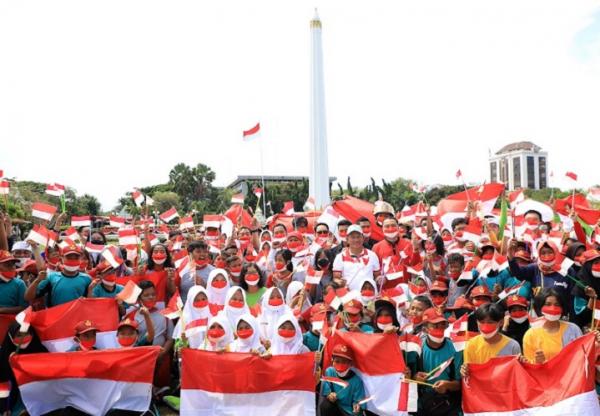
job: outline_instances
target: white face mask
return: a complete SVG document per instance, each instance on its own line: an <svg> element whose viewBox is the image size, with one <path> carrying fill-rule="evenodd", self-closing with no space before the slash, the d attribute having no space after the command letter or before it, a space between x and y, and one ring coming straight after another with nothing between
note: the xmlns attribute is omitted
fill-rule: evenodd
<svg viewBox="0 0 600 416"><path fill-rule="evenodd" d="M258 280L254 281L251 281L245 280L247 285L250 286L254 286L258 285L259 281Z"/></svg>
<svg viewBox="0 0 600 416"><path fill-rule="evenodd" d="M600 272L594 271L592 270L591 272L594 277L596 278L600 278Z"/></svg>
<svg viewBox="0 0 600 416"><path fill-rule="evenodd" d="M393 326L393 324L381 324L377 323L377 327L381 330L384 331L388 328L389 328Z"/></svg>
<svg viewBox="0 0 600 416"><path fill-rule="evenodd" d="M481 334L485 339L489 339L495 336L498 332L499 328L498 327L492 332L487 334L481 333Z"/></svg>
<svg viewBox="0 0 600 416"><path fill-rule="evenodd" d="M427 335L432 342L437 343L442 343L444 340L443 336L442 338L441 338L430 335L432 334L427 334Z"/></svg>
<svg viewBox="0 0 600 416"><path fill-rule="evenodd" d="M81 266L71 266L63 265L63 269L68 272L74 272L79 271L80 267Z"/></svg>
<svg viewBox="0 0 600 416"><path fill-rule="evenodd" d="M394 240L398 237L399 233L399 231L395 231L395 232L388 233L384 233L385 238L389 240Z"/></svg>
<svg viewBox="0 0 600 416"><path fill-rule="evenodd" d="M240 276L240 272L228 272L232 275L230 276L236 277L236 278Z"/></svg>
<svg viewBox="0 0 600 416"><path fill-rule="evenodd" d="M350 369L346 370L342 372L341 372L337 370L335 370L339 377L344 377L349 373Z"/></svg>
<svg viewBox="0 0 600 416"><path fill-rule="evenodd" d="M369 239L371 237L371 233L370 232L368 233L363 233L363 235L365 239Z"/></svg>
<svg viewBox="0 0 600 416"><path fill-rule="evenodd" d="M554 322L560 320L561 316L562 315L555 315L551 314L543 313L544 317L547 321Z"/></svg>
<svg viewBox="0 0 600 416"><path fill-rule="evenodd" d="M528 316L525 316L517 318L511 317L510 319L519 324L520 324L528 320Z"/></svg>
<svg viewBox="0 0 600 416"><path fill-rule="evenodd" d="M282 342L283 341L284 343L288 343L294 340L295 337L283 337L279 335L278 335Z"/></svg>
<svg viewBox="0 0 600 416"><path fill-rule="evenodd" d="M538 264L545 267L549 267L548 268L553 266L555 262L554 261L550 262L544 262L540 260L538 260Z"/></svg>
<svg viewBox="0 0 600 416"><path fill-rule="evenodd" d="M375 296L362 296L363 304L367 304L368 303L374 299L375 299Z"/></svg>
<svg viewBox="0 0 600 416"><path fill-rule="evenodd" d="M166 257L165 259L155 260L153 258L154 263L158 265L162 265L166 260Z"/></svg>
<svg viewBox="0 0 600 416"><path fill-rule="evenodd" d="M17 258L18 261L16 265L17 265L17 268L22 268L25 264L27 260L30 260L27 258Z"/></svg>

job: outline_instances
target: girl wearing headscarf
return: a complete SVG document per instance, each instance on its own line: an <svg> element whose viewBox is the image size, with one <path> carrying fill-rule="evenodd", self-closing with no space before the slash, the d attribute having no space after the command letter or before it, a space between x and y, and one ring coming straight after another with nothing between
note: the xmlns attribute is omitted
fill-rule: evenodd
<svg viewBox="0 0 600 416"><path fill-rule="evenodd" d="M213 315L215 315L224 308L227 293L230 287L229 281L227 277L227 271L223 269L215 269L210 272L207 282L207 289L209 305Z"/></svg>
<svg viewBox="0 0 600 416"><path fill-rule="evenodd" d="M226 295L225 305L224 308L224 312L232 328L235 329L236 327L237 321L240 316L250 313L250 310L246 303L246 296L245 292L242 288L238 286L233 286L235 287L230 287Z"/></svg>
<svg viewBox="0 0 600 416"><path fill-rule="evenodd" d="M284 297L280 289L275 287L273 287L268 289L262 299L261 310L261 314L259 317L260 332L263 340L268 340L272 339L277 331L277 320L286 313L291 313L290 309L284 302Z"/></svg>
<svg viewBox="0 0 600 416"><path fill-rule="evenodd" d="M266 353L266 350L260 341L259 325L257 319L249 313L246 313L237 318L235 329L236 338L231 345L231 352L252 353L263 355Z"/></svg>
<svg viewBox="0 0 600 416"><path fill-rule="evenodd" d="M203 345L201 349L208 351L226 352L230 352L230 345L233 341L233 336L232 329L227 318L223 312L221 312L215 316L210 318L208 322L208 329L206 333L206 337Z"/></svg>
<svg viewBox="0 0 600 416"><path fill-rule="evenodd" d="M311 351L303 344L303 339L301 330L297 320L291 313L285 313L276 322L277 331L271 339L271 346L270 351L272 355L281 355L300 354Z"/></svg>
<svg viewBox="0 0 600 416"><path fill-rule="evenodd" d="M182 335L184 333L189 347L196 349L200 348L205 338L208 320L211 316L208 300L208 293L201 285L191 286L188 292L188 296L183 309L182 318L178 322L173 331L173 338L180 340L184 338ZM185 328L181 329L184 324Z"/></svg>
<svg viewBox="0 0 600 416"><path fill-rule="evenodd" d="M292 281L288 287L285 298L286 298L286 303L293 311L299 310L299 314L303 312L310 308L312 305L309 299L308 293L304 289L304 283L297 281ZM302 301L302 305L301 309L299 309L301 300Z"/></svg>

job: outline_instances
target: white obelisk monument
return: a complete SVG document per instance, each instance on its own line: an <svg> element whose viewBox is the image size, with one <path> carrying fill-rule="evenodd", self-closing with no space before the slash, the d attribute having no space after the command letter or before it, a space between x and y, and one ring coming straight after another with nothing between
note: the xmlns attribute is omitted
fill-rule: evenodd
<svg viewBox="0 0 600 416"><path fill-rule="evenodd" d="M321 22L315 9L315 17L310 21L312 47L311 68L311 139L309 190L309 197L314 197L316 209L324 209L330 202L326 124L323 69L323 57L321 35Z"/></svg>

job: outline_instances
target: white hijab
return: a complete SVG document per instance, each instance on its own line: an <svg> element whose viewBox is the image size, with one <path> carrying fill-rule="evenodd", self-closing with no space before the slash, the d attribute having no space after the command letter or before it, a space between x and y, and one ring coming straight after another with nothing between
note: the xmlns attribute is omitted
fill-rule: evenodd
<svg viewBox="0 0 600 416"><path fill-rule="evenodd" d="M209 274L207 282L207 290L209 303L223 306L225 304L226 294L230 287L230 284L227 271L223 269L218 268L211 271ZM225 278L226 282L226 286L222 289L217 289L212 286L212 280L220 274Z"/></svg>
<svg viewBox="0 0 600 416"><path fill-rule="evenodd" d="M253 332L252 336L246 339L242 339L238 337L231 345L231 352L249 353L253 350L260 350L262 346L260 340L259 325L257 319L249 313L240 316L237 320L235 324L234 331L237 335L237 329L239 322L243 321L249 324L252 328Z"/></svg>
<svg viewBox="0 0 600 416"><path fill-rule="evenodd" d="M201 349L208 351L215 351L226 348L231 344L233 340L233 336L232 329L227 318L222 311L217 314L209 319L205 338L204 343ZM225 334L216 344L212 344L212 343L208 338L208 332L210 328L214 323L218 323L224 330Z"/></svg>
<svg viewBox="0 0 600 416"><path fill-rule="evenodd" d="M194 298L200 293L204 293L208 299L208 294L205 288L199 285L194 285L189 289L187 298L183 310L182 317L176 325L173 331L173 338L180 339L182 331L181 325L183 323L186 327L198 320L211 318L210 309L208 305L203 308L197 308L193 306ZM186 334L190 348L199 348L204 340L206 330L206 326L203 325L200 330L189 331L192 332Z"/></svg>
<svg viewBox="0 0 600 416"><path fill-rule="evenodd" d="M277 320L276 327L273 337L271 339L271 347L270 351L272 355L280 355L299 354L307 351L307 348L304 346L302 332L296 318L290 313L286 313ZM288 342L284 342L282 338L278 333L279 327L288 321L292 323L296 331L293 339Z"/></svg>
<svg viewBox="0 0 600 416"><path fill-rule="evenodd" d="M246 294L244 289L238 286L234 286L229 288L226 295L224 311L234 332L237 327L237 322L239 317L245 314L249 314L250 310L246 302ZM230 306L229 302L233 296L237 291L241 291L243 299L244 305L242 308L235 308Z"/></svg>
<svg viewBox="0 0 600 416"><path fill-rule="evenodd" d="M367 282L371 284L374 289L374 296L373 301L378 295L378 287L374 279L370 277L363 277L359 282L357 286L359 291L361 294L360 298L359 298L365 307L367 306L367 305L370 301L366 299L362 296L362 289L365 282Z"/></svg>
<svg viewBox="0 0 600 416"><path fill-rule="evenodd" d="M292 309L292 303L293 299L300 291L304 289L304 284L299 281L292 281L289 285L286 292L285 301L288 306ZM309 296L306 292L302 308L302 312L311 307L312 305L309 298Z"/></svg>
<svg viewBox="0 0 600 416"><path fill-rule="evenodd" d="M273 306L269 305L269 300L273 291L277 290L281 296L282 299L285 299L280 289L276 287L271 287L262 295L261 310L261 314L258 319L259 321L261 336L265 339L271 339L273 335L277 330L276 325L278 319L285 313L291 313L289 306L284 303L279 306Z"/></svg>

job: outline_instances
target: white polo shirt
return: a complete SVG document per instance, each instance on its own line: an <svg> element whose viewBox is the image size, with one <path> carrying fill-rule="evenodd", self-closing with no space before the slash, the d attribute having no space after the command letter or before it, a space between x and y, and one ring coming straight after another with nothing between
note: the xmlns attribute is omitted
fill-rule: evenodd
<svg viewBox="0 0 600 416"><path fill-rule="evenodd" d="M376 254L370 250L366 249L363 249L362 253L357 256L353 256L350 252L349 248L344 248L336 257L333 264L333 272L341 272L342 276L350 290L360 290L359 284L366 278L374 278L373 273L380 270L379 260Z"/></svg>

